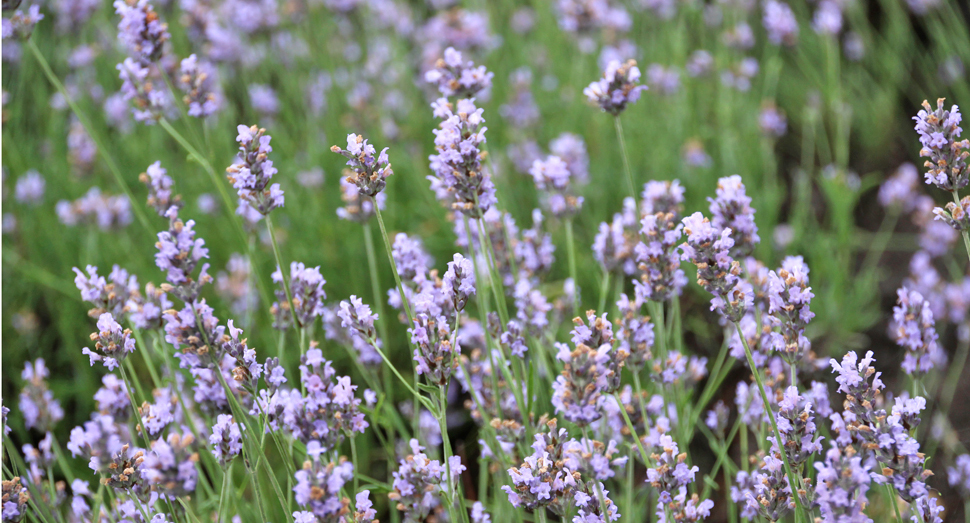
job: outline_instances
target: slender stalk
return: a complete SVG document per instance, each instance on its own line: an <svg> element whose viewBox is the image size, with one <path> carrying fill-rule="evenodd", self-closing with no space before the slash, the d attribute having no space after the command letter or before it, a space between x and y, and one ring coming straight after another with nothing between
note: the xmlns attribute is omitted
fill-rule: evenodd
<svg viewBox="0 0 970 523"><path fill-rule="evenodd" d="M968 256L970 259L970 235L967 230L962 230L961 233ZM960 206L960 200L957 189L954 189L952 192L953 199L957 206Z"/></svg>
<svg viewBox="0 0 970 523"><path fill-rule="evenodd" d="M265 217L268 232L270 237L274 255L278 268L281 274L282 283L294 325L298 328L302 327L293 309L294 303L289 284L289 275L287 274L286 267L283 263L281 253L271 215L267 214ZM301 357L306 349L301 345Z"/></svg>
<svg viewBox="0 0 970 523"><path fill-rule="evenodd" d="M618 115L614 117L614 124L620 146L622 158L631 196L634 200L638 220L640 216L639 202L635 183L628 157L620 116Z"/></svg>
<svg viewBox="0 0 970 523"><path fill-rule="evenodd" d="M785 470L792 490L792 498L795 502L796 506L796 510L800 511L803 508L797 492L800 483L795 476L791 467L786 453L783 449L781 433L778 428L774 413L771 412L769 399L765 390L761 373L755 363L747 340L743 333L739 322L734 322L735 326L743 345L748 363L757 384L765 408L769 415L769 420L777 442L784 465Z"/></svg>
<svg viewBox="0 0 970 523"><path fill-rule="evenodd" d="M230 482L231 475L230 466L225 469L223 476L223 483L219 498L218 515L217 523L222 523L226 521L224 508L225 506L226 492L231 489Z"/></svg>
<svg viewBox="0 0 970 523"><path fill-rule="evenodd" d="M893 484L891 483L887 483L886 486L889 493L889 499L890 503L893 507L897 523L902 523L903 521L898 504L897 493Z"/></svg>
<svg viewBox="0 0 970 523"><path fill-rule="evenodd" d="M632 436L636 443L636 446L639 451L641 457L646 466L650 465L651 461L645 449L639 436L638 436L626 410L618 394L614 392L614 398L619 406L619 410Z"/></svg>
<svg viewBox="0 0 970 523"><path fill-rule="evenodd" d="M387 332L387 320L385 316L384 305L384 298L382 294L378 274L376 256L371 230L369 222L363 223L363 232L374 303L379 318L385 320L378 323L378 331L384 343L389 343L389 338ZM382 374L384 392L388 397L392 397L393 383L390 374L382 369L381 376Z"/></svg>
<svg viewBox="0 0 970 523"><path fill-rule="evenodd" d="M454 512L457 486L452 477L451 466L451 450L450 439L448 434L446 417L447 409L447 395L446 386L443 385L439 387L439 405L437 410L439 426L443 445L443 461L445 462L446 476L446 481L448 485L447 504L446 508L449 515L449 520L457 522Z"/></svg>
<svg viewBox="0 0 970 523"><path fill-rule="evenodd" d="M580 317L580 299L581 293L577 275L575 249L573 229L573 220L570 218L565 221L568 263L570 276L573 281L574 291L573 307L574 317ZM596 311L601 314L601 311Z"/></svg>
<svg viewBox="0 0 970 523"><path fill-rule="evenodd" d="M483 249L492 290L494 296L496 301L496 310L499 315L503 325L507 324L509 319L508 310L502 280L498 272L497 268L494 250L484 222L484 218L479 218L477 222L479 233L480 245Z"/></svg>
<svg viewBox="0 0 970 523"><path fill-rule="evenodd" d="M106 163L116 182L123 191L131 203L131 207L139 222L149 231L153 230L141 204L135 200L133 193L125 181L117 164L102 143L98 135L94 133L91 124L54 73L46 59L40 51L33 39L27 39L27 46L38 62L45 75L63 97L95 145L98 152Z"/></svg>
<svg viewBox="0 0 970 523"><path fill-rule="evenodd" d="M356 437L351 437L350 440L351 453L351 457L355 472L358 472L354 474L354 491L359 492L359 470L360 470L357 451L356 444Z"/></svg>
<svg viewBox="0 0 970 523"><path fill-rule="evenodd" d="M602 281L600 289L600 294L598 304L597 313L602 314L605 310L607 297L610 279L611 276L610 271L604 271L604 275Z"/></svg>

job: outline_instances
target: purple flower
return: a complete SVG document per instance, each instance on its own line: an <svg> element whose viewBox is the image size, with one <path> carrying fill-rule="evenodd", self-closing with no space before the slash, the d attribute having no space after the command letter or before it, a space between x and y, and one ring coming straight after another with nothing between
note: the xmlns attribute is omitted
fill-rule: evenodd
<svg viewBox="0 0 970 523"><path fill-rule="evenodd" d="M938 337L935 327L934 317L929 304L919 292L902 288L897 291L898 302L893 311L893 333L897 344L907 350L904 359L902 367L907 374L920 376L937 366L943 366L946 362L946 355L937 343Z"/></svg>
<svg viewBox="0 0 970 523"><path fill-rule="evenodd" d="M471 260L463 257L460 253L454 254L453 261L448 263L448 269L442 279L443 283L443 292L451 298L455 311L461 311L464 309L468 299L476 294L474 268Z"/></svg>
<svg viewBox="0 0 970 523"><path fill-rule="evenodd" d="M499 107L499 113L513 128L526 129L532 128L541 119L541 114L532 92L532 71L527 65L512 71L509 76L509 87L511 91L507 98L508 102ZM507 153L510 159L521 173L527 171L533 160L541 156L538 146L532 139L524 142L510 144Z"/></svg>
<svg viewBox="0 0 970 523"><path fill-rule="evenodd" d="M526 458L520 466L508 468L508 472L513 486L506 485L501 488L508 496L510 504L514 507L522 507L528 510L533 510L549 508L554 514L565 515L568 510L567 503L579 487L580 473L569 469L564 459L564 444L569 436L565 429L557 428L555 418L547 423L548 431L535 434L535 440L532 446L534 453Z"/></svg>
<svg viewBox="0 0 970 523"><path fill-rule="evenodd" d="M948 477L949 485L955 489L965 499L970 498L970 454L964 454L956 457L954 467L948 468Z"/></svg>
<svg viewBox="0 0 970 523"><path fill-rule="evenodd" d="M24 41L30 38L35 25L41 21L44 17L40 12L40 6L36 4L29 6L26 13L20 10L15 11L9 18L4 18L2 22L2 37L4 40L13 39ZM4 518L6 518L6 508L4 508ZM17 45L12 43L6 45ZM6 61L6 54L4 58Z"/></svg>
<svg viewBox="0 0 970 523"><path fill-rule="evenodd" d="M152 66L146 66L129 57L116 66L122 81L121 92L123 98L131 107L132 114L137 122L141 122L147 125L152 125L168 111L171 103L170 96L163 83L155 82L158 71Z"/></svg>
<svg viewBox="0 0 970 523"><path fill-rule="evenodd" d="M3 502L2 513L3 521L13 523L18 523L24 519L28 511L27 506L30 496L28 490L21 482L21 477L14 477L10 480L4 480L2 484L2 490Z"/></svg>
<svg viewBox="0 0 970 523"><path fill-rule="evenodd" d="M114 374L109 373L102 377L103 387L99 388L94 395L94 399L97 404L98 411L104 415L108 415L119 421L125 421L132 413L127 390L125 383Z"/></svg>
<svg viewBox="0 0 970 523"><path fill-rule="evenodd" d="M916 209L917 200L914 196L918 194L919 176L916 166L910 163L903 163L880 187L878 195L880 204L885 207L897 207L906 212L910 212Z"/></svg>
<svg viewBox="0 0 970 523"><path fill-rule="evenodd" d="M599 441L584 438L580 440L570 439L563 444L564 466L573 472L579 472L586 478L594 478L598 481L604 481L615 476L616 472L614 469L622 469L627 463L629 458L625 456L617 456L618 452L617 442L611 440L606 444Z"/></svg>
<svg viewBox="0 0 970 523"><path fill-rule="evenodd" d="M941 98L937 100L937 107L934 111L928 102L924 100L923 107L913 119L916 123L915 129L919 135L922 146L919 156L929 158L924 165L928 170L925 174L926 182L946 191L954 191L966 187L970 181L970 170L966 161L970 153L970 140L958 140L962 132L961 123L962 117L958 106L954 105L947 111L943 105L945 99Z"/></svg>
<svg viewBox="0 0 970 523"><path fill-rule="evenodd" d="M872 521L864 513L867 503L866 495L871 483L869 467L865 465L861 456L854 451L844 452L834 444L827 452L824 461L814 463L817 473L815 491L821 514L824 520L835 521L867 522Z"/></svg>
<svg viewBox="0 0 970 523"><path fill-rule="evenodd" d="M252 84L248 86L248 91L251 105L256 112L265 115L276 115L279 111L280 102L274 89L268 85L262 84Z"/></svg>
<svg viewBox="0 0 970 523"><path fill-rule="evenodd" d="M481 218L497 201L491 176L481 164L486 154L479 149L485 141L485 121L482 115L483 109L476 107L473 99L461 99L454 106L443 98L433 103L434 115L442 120L438 129L434 129L436 154L429 155L430 167L434 174L427 177L437 198L454 210L461 212L472 219Z"/></svg>
<svg viewBox="0 0 970 523"><path fill-rule="evenodd" d="M718 229L699 212L683 219L684 229L687 235L687 242L681 245L681 259L693 262L698 268L698 283L714 296L711 302L711 310L716 310L731 322L737 322L744 316L744 312L753 305L753 290L750 284L739 277L741 273L740 264L731 257L730 250L734 245L730 228Z"/></svg>
<svg viewBox="0 0 970 523"><path fill-rule="evenodd" d="M645 198L645 203L650 203L641 208L646 213L641 220L640 241L635 248L637 267L639 278L634 280L637 299L641 301L650 301L663 302L680 294L687 281L682 269L676 247L682 236L683 224L679 222L679 216L673 212L661 210L651 213L645 209L664 208L658 202L650 202L650 198ZM674 183L673 188L679 187Z"/></svg>
<svg viewBox="0 0 970 523"><path fill-rule="evenodd" d="M121 318L129 301L138 297L138 282L136 277L117 265L113 266L107 280L97 274L97 266L86 266L87 276L77 268L73 268L76 275L74 283L81 292L81 298L85 301L92 304L93 308L88 311L88 315L93 318L99 318L105 311Z"/></svg>
<svg viewBox="0 0 970 523"><path fill-rule="evenodd" d="M870 364L874 361L872 351L868 351L861 362L854 351L850 351L843 358L841 364L833 358L829 362L833 373L837 372L836 381L839 385L838 391L847 395L846 410L865 421L872 421L873 417L872 406L876 397L885 386L880 378L881 373L876 371Z"/></svg>
<svg viewBox="0 0 970 523"><path fill-rule="evenodd" d="M678 69L673 66L667 67L657 63L653 63L647 67L647 85L660 95L673 95L680 91L680 73Z"/></svg>
<svg viewBox="0 0 970 523"><path fill-rule="evenodd" d="M29 205L35 205L41 202L44 196L45 182L44 178L35 170L29 170L22 176L17 181L15 188L15 197L18 202Z"/></svg>
<svg viewBox="0 0 970 523"><path fill-rule="evenodd" d="M95 362L102 362L103 366L111 370L117 367L122 360L135 350L135 340L132 336L130 329L123 330L111 313L103 313L97 322L98 332L91 334L91 341L95 341L95 347L93 351L86 347L82 349L82 353L89 356L92 367Z"/></svg>
<svg viewBox="0 0 970 523"><path fill-rule="evenodd" d="M287 303L287 297L282 285L283 278L281 270L278 266L272 275L273 282L281 286L275 292L277 301L272 304L270 311L274 316L274 327L283 330L289 327L295 317L298 328L312 325L316 318L322 315L324 307L323 301L326 297L326 293L323 288L326 282L320 272L320 266L312 268L307 267L301 262L290 262L289 286L292 298L292 303Z"/></svg>
<svg viewBox="0 0 970 523"><path fill-rule="evenodd" d="M446 467L437 460L429 459L416 439L411 439L409 443L411 453L404 459L400 460L398 470L392 473L393 478L392 491L387 495L390 500L397 502L397 509L404 513L405 523L416 523L425 520L433 510L440 510L442 489L447 488L441 484L449 482L446 477Z"/></svg>
<svg viewBox="0 0 970 523"><path fill-rule="evenodd" d="M349 331L361 336L365 340L376 339L376 331L373 323L378 319L378 315L372 313L370 306L363 303L361 299L352 295L349 302L345 300L340 302L340 309L337 315L341 320L341 326Z"/></svg>
<svg viewBox="0 0 970 523"><path fill-rule="evenodd" d="M812 26L816 33L824 35L836 35L841 31L843 22L841 9L838 3L833 0L824 0L819 3L812 20Z"/></svg>
<svg viewBox="0 0 970 523"><path fill-rule="evenodd" d="M58 400L54 399L53 393L47 387L46 379L49 375L49 371L41 357L33 362L27 361L21 375L22 379L26 381L19 397L19 407L21 414L24 418L25 426L29 429L33 428L40 432L47 432L59 421L65 416Z"/></svg>
<svg viewBox="0 0 970 523"><path fill-rule="evenodd" d="M212 451L213 455L224 465L229 462L242 451L242 441L241 428L238 423L234 422L232 415L220 414L209 436L209 443L213 446Z"/></svg>
<svg viewBox="0 0 970 523"><path fill-rule="evenodd" d="M157 61L162 56L164 43L170 38L166 23L162 22L158 14L147 0L115 0L114 5L115 11L121 18L118 27L118 38L127 49L130 55L139 61L144 63Z"/></svg>
<svg viewBox="0 0 970 523"><path fill-rule="evenodd" d="M640 72L636 65L636 61L631 59L622 64L618 61L611 61L607 66L601 79L592 83L582 92L591 103L598 105L605 112L617 116L624 111L627 105L635 103L639 100L640 93L648 88L639 84Z"/></svg>
<svg viewBox="0 0 970 523"><path fill-rule="evenodd" d="M347 150L335 145L331 147L331 151L344 156L348 159L347 164L353 172L346 180L356 185L360 194L373 198L386 187L386 179L393 174L386 147L375 157L376 149L370 144L361 135L349 134L347 138Z"/></svg>
<svg viewBox="0 0 970 523"><path fill-rule="evenodd" d="M581 137L575 134L564 132L550 142L549 147L551 153L565 162L567 168L575 181L581 184L586 184L589 180L589 159L585 143Z"/></svg>
<svg viewBox="0 0 970 523"><path fill-rule="evenodd" d="M797 20L791 8L785 3L775 0L770 0L763 5L764 14L762 20L770 42L776 45L781 45L794 46L797 42L799 29Z"/></svg>
<svg viewBox="0 0 970 523"><path fill-rule="evenodd" d="M787 132L787 119L784 112L777 107L772 101L766 101L762 106L758 121L762 134L767 137L776 139L781 137Z"/></svg>
<svg viewBox="0 0 970 523"><path fill-rule="evenodd" d="M572 174L565 162L557 156L550 156L543 160L535 160L529 172L533 177L536 186L543 194L549 208L553 214L559 217L568 216L578 213L584 201L583 197L573 195L571 180Z"/></svg>
<svg viewBox="0 0 970 523"><path fill-rule="evenodd" d="M730 249L731 257L740 258L749 255L760 241L754 219L755 210L750 207L752 199L746 195L745 187L739 174L719 179L715 198L708 198L713 226L719 230L730 228L734 244Z"/></svg>
<svg viewBox="0 0 970 523"><path fill-rule="evenodd" d="M957 231L965 231L970 229L970 196L966 196L958 202L950 202L946 204L945 209L938 207L934 208L933 211L936 220L942 221Z"/></svg>
<svg viewBox="0 0 970 523"><path fill-rule="evenodd" d="M638 299L631 301L626 294L621 294L620 298L616 303L620 317L617 323L618 329L616 337L618 341L617 352L624 355L626 365L630 367L633 372L638 372L653 357L652 350L654 343L654 326L650 321L649 317L639 315L643 303Z"/></svg>
<svg viewBox="0 0 970 523"><path fill-rule="evenodd" d="M156 265L165 272L168 283L175 295L184 301L191 302L197 297L201 287L213 279L206 273L210 264L203 263L196 281L191 276L199 262L209 255L203 239L196 237L193 228L195 224L194 219L183 223L177 214L177 209L173 207L165 213L170 221L169 230L158 233L156 247L158 251L155 255ZM162 289L168 292L169 288L163 284Z"/></svg>
<svg viewBox="0 0 970 523"><path fill-rule="evenodd" d="M537 284L528 278L520 278L516 283L513 291L513 295L515 300L516 318L535 335L540 334L549 326L548 313L552 308L547 299L538 288Z"/></svg>
<svg viewBox="0 0 970 523"><path fill-rule="evenodd" d="M151 449L144 456L144 460L141 467L141 473L153 490L164 495L177 497L191 495L195 490L198 478L196 463L198 456L194 449L194 437L190 432L183 435L173 431L164 439L159 439L151 442Z"/></svg>
<svg viewBox="0 0 970 523"><path fill-rule="evenodd" d="M171 177L167 176L167 170L161 167L160 161L156 161L147 168L146 172L139 175L139 180L148 186L149 193L148 195L147 204L157 212L159 216L166 216L166 212L174 206L177 210L182 208L183 204L180 195L174 195L172 190L174 183Z"/></svg>
<svg viewBox="0 0 970 523"><path fill-rule="evenodd" d="M92 187L85 195L72 202L61 200L56 205L55 210L61 223L72 227L81 224L95 224L102 230L106 231L123 229L132 222L133 218L131 211L129 199L123 195L116 196L103 194L98 187Z"/></svg>
<svg viewBox="0 0 970 523"><path fill-rule="evenodd" d="M461 351L459 342L452 344L451 337L451 326L447 318L441 315L436 316L420 309L420 301L416 298L415 302L416 308L413 326L408 329L411 342L415 347L413 354L417 374L424 376L430 383L441 386L446 386L451 376L458 367Z"/></svg>
<svg viewBox="0 0 970 523"><path fill-rule="evenodd" d="M558 0L555 4L559 27L567 32L584 34L596 30L610 30L620 32L628 31L632 22L630 16L624 8L616 6L610 1Z"/></svg>
<svg viewBox="0 0 970 523"><path fill-rule="evenodd" d="M784 358L791 364L801 360L810 350L811 343L804 335L804 330L815 314L809 310L810 301L814 296L808 284L808 269L801 256L790 256L784 260L778 272L772 271L768 272L768 321L771 326L780 328L780 332L769 332L765 347L781 352Z"/></svg>
<svg viewBox="0 0 970 523"><path fill-rule="evenodd" d="M311 513L310 521L341 521L341 516L349 500L341 497L341 490L345 484L353 479L353 464L347 461L342 461L338 463L322 463L314 456L314 460L305 462L302 470L298 470L295 475L296 483L293 488L294 498L300 506L308 508Z"/></svg>
<svg viewBox="0 0 970 523"><path fill-rule="evenodd" d="M199 118L205 118L214 114L222 108L223 96L217 76L215 67L207 61L198 59L196 55L192 54L187 58L183 59L180 64L180 75L178 79L178 85L184 95L183 101L188 108L188 115Z"/></svg>
<svg viewBox="0 0 970 523"><path fill-rule="evenodd" d="M270 145L271 137L265 134L265 130L256 126L248 127L240 124L237 128L238 134L236 140L240 145L236 161L227 168L227 177L237 191L240 203L237 214L244 214L243 202L263 216L268 215L273 209L284 206L283 192L278 184L269 184L277 170L267 156L273 150Z"/></svg>
<svg viewBox="0 0 970 523"><path fill-rule="evenodd" d="M624 198L623 212L613 214L613 222L602 222L599 226L599 231L595 237L592 247L595 259L599 262L605 271L621 271L627 275L632 275L636 268L634 257L634 251L637 237L636 224L637 226L635 200L631 197Z"/></svg>
<svg viewBox="0 0 970 523"><path fill-rule="evenodd" d="M379 209L385 209L386 193L382 192L378 193L375 198L362 194L360 190L354 182L345 178L340 180L341 199L344 203L344 207L340 207L336 211L338 218L363 223L368 222L372 216L376 215L375 206L375 201Z"/></svg>
<svg viewBox="0 0 970 523"><path fill-rule="evenodd" d="M624 364L624 353L613 350L613 338L611 325L605 316L597 317L593 311L587 312L588 324L584 324L580 318L575 319L576 326L571 332L576 349L571 351L566 344L557 343L557 359L564 363L564 369L553 384L552 404L558 412L566 419L583 427L603 416L603 409L607 396L619 388L620 372Z"/></svg>
<svg viewBox="0 0 970 523"><path fill-rule="evenodd" d="M481 91L489 89L494 73L488 72L484 66L475 67L472 61L463 62L462 53L449 46L444 52L443 58L437 61L434 68L425 73L425 81L436 86L440 93L446 97L471 98Z"/></svg>
<svg viewBox="0 0 970 523"><path fill-rule="evenodd" d="M668 504L672 502L674 494L694 481L696 472L700 469L696 466L691 467L686 464L687 453L679 453L678 444L668 435L660 435L659 443L653 455L656 465L647 469L647 475L646 482L658 490L660 503Z"/></svg>

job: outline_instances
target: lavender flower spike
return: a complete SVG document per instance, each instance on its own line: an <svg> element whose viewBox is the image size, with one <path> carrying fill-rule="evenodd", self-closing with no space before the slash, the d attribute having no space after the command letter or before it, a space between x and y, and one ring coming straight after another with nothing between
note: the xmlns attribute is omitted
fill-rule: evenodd
<svg viewBox="0 0 970 523"><path fill-rule="evenodd" d="M133 57L144 63L157 61L161 57L164 43L170 38L166 24L162 22L158 14L147 0L115 0L114 5L117 14L122 17L118 25L118 38L125 46Z"/></svg>
<svg viewBox="0 0 970 523"><path fill-rule="evenodd" d="M730 228L734 244L730 249L731 257L742 258L750 254L756 245L761 241L757 233L758 229L754 219L755 210L751 208L751 198L747 196L745 187L739 175L733 175L719 179L716 191L716 198L708 198L713 226L719 230Z"/></svg>
<svg viewBox="0 0 970 523"><path fill-rule="evenodd" d="M236 162L226 169L228 176L240 199L240 206L236 213L244 215L244 203L265 216L274 209L284 205L283 192L278 184L268 184L277 171L272 161L267 158L268 153L272 151L270 144L271 137L265 134L265 130L256 126L248 127L240 124L237 128L238 134L236 140L240 145Z"/></svg>
<svg viewBox="0 0 970 523"><path fill-rule="evenodd" d="M342 327L356 331L359 335L368 340L376 339L376 331L374 325L374 321L378 319L378 315L372 313L369 305L363 303L361 299L356 296L352 295L349 302L345 300L340 302L340 310L337 314L342 321Z"/></svg>
<svg viewBox="0 0 970 523"><path fill-rule="evenodd" d="M454 306L456 311L460 311L464 309L468 299L476 294L475 282L476 283L472 261L458 253L455 253L452 262L448 262L448 269L442 279L443 283L443 292L450 297Z"/></svg>
<svg viewBox="0 0 970 523"><path fill-rule="evenodd" d="M24 41L30 38L35 25L41 21L44 17L40 12L40 6L36 4L29 6L26 14L20 10L15 11L13 15L8 19L4 18L2 22L2 36L4 40L11 38Z"/></svg>
<svg viewBox="0 0 970 523"><path fill-rule="evenodd" d="M913 119L916 123L915 127L922 145L920 156L929 158L924 165L928 169L925 175L926 183L950 192L964 188L970 183L970 169L967 164L967 159L970 154L970 140L957 140L961 135L962 129L959 125L962 119L958 106L953 105L948 112L943 105L944 99L937 99L937 107L935 112L924 99L923 107Z"/></svg>
<svg viewBox="0 0 970 523"><path fill-rule="evenodd" d="M714 295L711 302L711 310L716 310L729 321L737 323L742 318L746 310L753 305L754 296L751 284L740 278L741 270L740 264L731 257L730 250L735 244L731 236L732 231L729 227L719 231L699 212L683 219L684 230L687 235L687 241L681 245L681 259L691 261L697 266L698 274L697 283Z"/></svg>
<svg viewBox="0 0 970 523"><path fill-rule="evenodd" d="M346 180L356 185L361 194L374 198L386 187L386 179L393 174L387 153L388 148L384 148L375 158L376 148L360 135L350 133L347 137L347 149L342 149L336 145L331 147L332 152L343 155L348 159L347 164L353 172Z"/></svg>
<svg viewBox="0 0 970 523"><path fill-rule="evenodd" d="M938 337L936 332L933 314L929 304L918 291L902 288L897 291L899 301L893 310L894 328L893 332L897 343L907 350L902 367L907 374L918 376L924 374L936 366L940 366L946 363L946 355L937 343Z"/></svg>
<svg viewBox="0 0 970 523"><path fill-rule="evenodd" d="M184 204L181 200L181 195L173 195L172 187L174 183L171 177L167 175L167 171L161 165L160 161L156 161L147 168L146 172L139 175L139 180L148 186L149 192L147 203L152 208L161 216L165 216L165 213L173 206L180 210Z"/></svg>
<svg viewBox="0 0 970 523"><path fill-rule="evenodd" d="M637 66L636 61L631 59L622 64L618 61L614 60L608 64L602 78L592 83L584 89L583 93L591 103L598 105L603 111L615 116L623 112L628 105L637 102L642 91L648 88L643 85L638 85L641 73Z"/></svg>
<svg viewBox="0 0 970 523"><path fill-rule="evenodd" d="M110 370L115 369L124 358L135 350L135 341L129 328L124 331L118 323L110 313L103 313L97 322L98 332L90 335L92 341L96 342L94 352L86 347L82 349L82 353L89 356L92 367L95 362L100 362Z"/></svg>
<svg viewBox="0 0 970 523"><path fill-rule="evenodd" d="M768 272L769 325L781 327L781 332L772 332L768 335L767 346L782 353L787 362L794 363L807 353L810 347L810 341L804 335L805 328L814 315L809 309L810 302L814 295L808 285L808 269L801 256L785 258L781 270Z"/></svg>
<svg viewBox="0 0 970 523"><path fill-rule="evenodd" d="M444 52L443 58L437 60L434 68L425 73L425 81L436 86L440 93L446 97L456 96L460 98L470 98L490 87L494 73L488 72L484 66L475 67L473 61L463 62L461 53L452 47L448 47Z"/></svg>
<svg viewBox="0 0 970 523"><path fill-rule="evenodd" d="M221 107L223 98L216 75L215 67L210 63L204 60L200 60L193 54L181 61L178 82L179 87L184 93L183 101L188 108L188 115L199 118L205 118L217 112Z"/></svg>
<svg viewBox="0 0 970 523"><path fill-rule="evenodd" d="M212 427L212 431L209 437L209 443L213 446L212 453L222 464L226 464L242 451L242 443L241 428L238 423L234 422L232 415L220 414L215 425Z"/></svg>
<svg viewBox="0 0 970 523"><path fill-rule="evenodd" d="M474 99L462 99L454 106L445 99L440 99L432 104L435 116L444 119L434 131L436 154L429 156L430 166L434 174L428 177L437 198L453 209L475 219L482 217L491 206L497 203L495 188L490 175L483 168L482 161L486 156L486 152L480 150L481 145L486 142L483 109L475 107Z"/></svg>
<svg viewBox="0 0 970 523"><path fill-rule="evenodd" d="M323 287L327 283L320 272L320 267L311 268L306 266L301 262L291 262L289 287L291 291L293 302L288 304L283 286L275 291L277 300L271 307L271 312L276 319L273 326L284 330L290 324L294 315L299 327L311 325L315 319L323 314L324 309L323 300L327 297ZM272 277L274 283L282 284L283 275L278 266Z"/></svg>
<svg viewBox="0 0 970 523"><path fill-rule="evenodd" d="M155 255L156 265L167 274L166 278L168 283L161 286L164 292L174 291L177 296L187 302L191 302L198 296L199 288L213 279L207 273L208 264L203 264L196 281L191 276L199 262L204 258L208 258L208 250L203 239L195 237L194 220L183 222L179 219L176 208L172 207L165 214L170 220L169 230L158 233L158 240L155 245L158 251Z"/></svg>

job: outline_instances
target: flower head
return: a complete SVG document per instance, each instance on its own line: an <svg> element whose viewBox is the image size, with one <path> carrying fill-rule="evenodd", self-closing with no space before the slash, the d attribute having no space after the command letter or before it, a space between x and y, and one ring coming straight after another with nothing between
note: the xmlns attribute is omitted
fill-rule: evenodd
<svg viewBox="0 0 970 523"><path fill-rule="evenodd" d="M236 214L245 214L245 205L265 216L274 209L284 205L284 195L278 183L270 185L270 181L277 172L272 161L268 159L268 153L272 151L270 144L271 137L265 134L265 130L256 126L248 127L240 124L237 128L238 134L236 140L240 145L236 162L227 168L227 177L237 191L240 204Z"/></svg>
<svg viewBox="0 0 970 523"><path fill-rule="evenodd" d="M360 194L373 198L377 196L386 186L386 179L393 174L386 147L376 156L376 150L363 136L350 133L347 137L347 148L343 149L335 145L331 147L331 151L344 156L348 159L347 164L353 173L346 177L346 181L355 184Z"/></svg>
<svg viewBox="0 0 970 523"><path fill-rule="evenodd" d="M967 159L970 154L970 140L958 140L962 133L962 129L959 125L963 119L958 107L954 104L948 111L943 105L944 99L937 99L937 107L934 111L928 102L924 100L923 107L913 119L916 123L915 127L922 145L920 156L928 158L924 165L928 170L925 174L926 182L946 191L952 191L964 188L970 183L970 169L967 164Z"/></svg>
<svg viewBox="0 0 970 523"><path fill-rule="evenodd" d="M611 61L607 66L601 79L592 83L584 89L583 93L591 103L598 105L603 111L615 116L623 112L627 106L637 102L642 91L648 88L643 85L637 85L640 78L640 71L636 65L636 61L631 59L622 64L618 61Z"/></svg>

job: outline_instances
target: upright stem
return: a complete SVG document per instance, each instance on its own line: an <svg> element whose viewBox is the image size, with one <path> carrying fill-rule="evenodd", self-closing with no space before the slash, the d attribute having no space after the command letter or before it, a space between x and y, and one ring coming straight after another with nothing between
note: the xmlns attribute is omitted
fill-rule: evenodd
<svg viewBox="0 0 970 523"><path fill-rule="evenodd" d="M598 305L597 311L600 315L605 311L606 303L611 273L610 275L610 271L604 271L604 275L602 280Z"/></svg>
<svg viewBox="0 0 970 523"><path fill-rule="evenodd" d="M800 483L795 476L789 462L787 455L785 451L781 434L778 428L774 413L771 410L769 399L765 390L760 370L755 363L748 343L739 323L735 322L735 326L744 348L747 361L757 384L763 403L765 410L768 414L769 419L784 465L785 470L789 481L793 499L796 505L796 510L800 510L803 508L798 494L798 487Z"/></svg>
<svg viewBox="0 0 970 523"><path fill-rule="evenodd" d="M968 257L970 259L970 235L967 230L962 230L961 232L965 247L967 251ZM957 189L952 190L952 197L957 206L960 206L960 200Z"/></svg>
<svg viewBox="0 0 970 523"><path fill-rule="evenodd" d="M573 306L574 317L580 317L580 288L577 276L575 250L572 218L568 218L565 222L567 246L567 253L570 276L573 282L574 289ZM602 315L602 310L596 312Z"/></svg>
<svg viewBox="0 0 970 523"><path fill-rule="evenodd" d="M40 51L33 39L27 39L27 46L38 62L50 82L59 92L68 104L80 123L94 143L98 152L104 160L116 182L123 191L131 203L131 207L139 222L149 231L153 229L150 224L140 203L135 201L133 194L124 179L113 157L109 155L87 119L63 85L54 73L46 59Z"/></svg>
<svg viewBox="0 0 970 523"><path fill-rule="evenodd" d="M387 321L384 310L384 300L379 283L376 257L376 253L373 242L372 234L369 222L363 223L363 231L374 303L379 317L385 321L378 322L378 329L381 337L385 343L389 343L389 339L387 333ZM393 383L390 374L382 370L384 393L389 397L391 396Z"/></svg>
<svg viewBox="0 0 970 523"><path fill-rule="evenodd" d="M638 220L640 216L638 194L637 196L636 186L629 161L621 122L619 114L613 118L617 135L620 146L622 158L631 196L634 200L635 207L637 211Z"/></svg>
<svg viewBox="0 0 970 523"><path fill-rule="evenodd" d="M267 214L265 217L268 232L270 237L275 259L279 270L281 274L281 278L284 290L287 300L287 305L290 311L291 317L296 328L302 328L293 308L294 303L290 289L289 282L289 276L283 263L271 215ZM301 356L304 354L305 348L301 343Z"/></svg>

